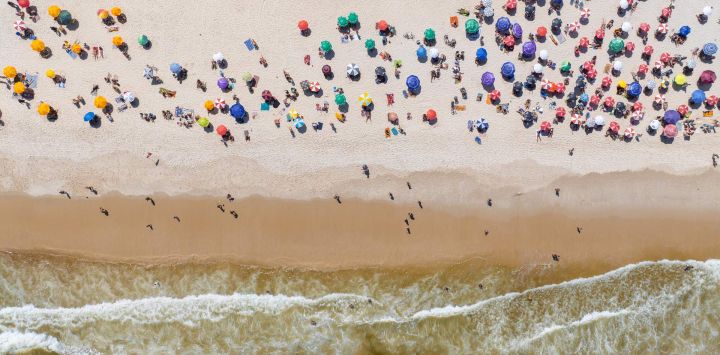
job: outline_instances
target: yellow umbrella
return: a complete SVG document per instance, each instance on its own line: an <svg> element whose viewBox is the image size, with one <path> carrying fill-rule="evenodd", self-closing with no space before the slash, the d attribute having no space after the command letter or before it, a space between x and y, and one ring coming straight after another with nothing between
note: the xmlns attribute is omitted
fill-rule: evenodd
<svg viewBox="0 0 720 355"><path fill-rule="evenodd" d="M627 87L627 83L623 80L620 80L617 85L619 88L623 88L623 89Z"/></svg>
<svg viewBox="0 0 720 355"><path fill-rule="evenodd" d="M3 75L8 78L12 79L13 78L17 75L17 71L15 67L13 66L6 66L3 70Z"/></svg>
<svg viewBox="0 0 720 355"><path fill-rule="evenodd" d="M210 124L210 122L208 118L204 117L200 117L197 121L199 126L200 126L203 128L205 128L209 126Z"/></svg>
<svg viewBox="0 0 720 355"><path fill-rule="evenodd" d="M107 10L102 9L98 11L98 15L100 19L104 20L108 18L109 16L109 14Z"/></svg>
<svg viewBox="0 0 720 355"><path fill-rule="evenodd" d="M123 37L118 36L114 36L112 40L113 45L117 46L115 47L120 47L124 42L122 38Z"/></svg>
<svg viewBox="0 0 720 355"><path fill-rule="evenodd" d="M675 84L680 85L684 85L687 83L687 79L685 75L681 74L677 74L674 79Z"/></svg>
<svg viewBox="0 0 720 355"><path fill-rule="evenodd" d="M55 18L58 17L61 11L60 7L59 7L55 5L51 5L48 9L48 13L51 17Z"/></svg>
<svg viewBox="0 0 720 355"><path fill-rule="evenodd" d="M214 105L213 101L209 100L206 100L204 103L204 107L205 107L207 111L212 111L214 109Z"/></svg>
<svg viewBox="0 0 720 355"><path fill-rule="evenodd" d="M344 117L342 113L338 112L335 113L335 118L340 121L342 122L344 119Z"/></svg>
<svg viewBox="0 0 720 355"><path fill-rule="evenodd" d="M97 96L94 101L94 105L96 108L103 109L107 106L107 100L102 96Z"/></svg>
<svg viewBox="0 0 720 355"><path fill-rule="evenodd" d="M122 12L121 8L117 7L112 7L111 9L111 13L115 16L119 16L123 13Z"/></svg>
<svg viewBox="0 0 720 355"><path fill-rule="evenodd" d="M42 40L36 39L31 42L31 49L37 52L41 52L46 48L44 43Z"/></svg>
<svg viewBox="0 0 720 355"><path fill-rule="evenodd" d="M372 103L372 99L366 91L364 94L359 97L359 101L360 101L362 106L365 107L371 104Z"/></svg>
<svg viewBox="0 0 720 355"><path fill-rule="evenodd" d="M21 82L17 82L13 84L13 89L16 94L20 94L24 93L26 89L25 85Z"/></svg>
<svg viewBox="0 0 720 355"><path fill-rule="evenodd" d="M77 54L81 53L82 49L82 46L78 43L76 43L72 45L71 49L73 53Z"/></svg>
<svg viewBox="0 0 720 355"><path fill-rule="evenodd" d="M49 105L46 103L42 102L38 107L38 109L37 110L40 115L44 116L48 115L51 109L50 105Z"/></svg>
<svg viewBox="0 0 720 355"><path fill-rule="evenodd" d="M49 78L53 79L56 75L53 69L48 69L46 72L46 76Z"/></svg>
<svg viewBox="0 0 720 355"><path fill-rule="evenodd" d="M293 107L291 110L290 108L289 114L293 119L298 117L298 113Z"/></svg>

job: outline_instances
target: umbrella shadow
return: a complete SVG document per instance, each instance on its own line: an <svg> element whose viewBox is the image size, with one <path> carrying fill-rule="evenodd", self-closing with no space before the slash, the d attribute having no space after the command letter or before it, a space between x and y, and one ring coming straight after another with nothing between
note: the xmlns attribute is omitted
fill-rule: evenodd
<svg viewBox="0 0 720 355"><path fill-rule="evenodd" d="M307 125L303 125L299 127L296 127L297 131L301 134L303 134L307 132Z"/></svg>
<svg viewBox="0 0 720 355"><path fill-rule="evenodd" d="M135 108L139 107L140 103L140 99L136 97L135 97L133 101L129 102L129 103L131 107Z"/></svg>
<svg viewBox="0 0 720 355"><path fill-rule="evenodd" d="M301 36L305 37L309 37L312 33L312 30L309 28L305 30L300 31L301 35Z"/></svg>
<svg viewBox="0 0 720 355"><path fill-rule="evenodd" d="M246 111L245 114L243 116L236 118L235 119L236 123L240 124L244 124L248 122L249 120L249 116Z"/></svg>
<svg viewBox="0 0 720 355"><path fill-rule="evenodd" d="M349 106L347 102L343 104L338 106L338 110L342 113L347 113L349 110Z"/></svg>
<svg viewBox="0 0 720 355"><path fill-rule="evenodd" d="M154 43L150 40L147 40L149 41L145 44L147 45L142 46L143 49L148 50L152 48L153 44Z"/></svg>
<svg viewBox="0 0 720 355"><path fill-rule="evenodd" d="M213 133L214 131L214 127L212 123L209 123L207 127L203 128L203 131L206 133Z"/></svg>
<svg viewBox="0 0 720 355"><path fill-rule="evenodd" d="M77 30L79 27L80 23L77 19L73 19L66 27L68 30L73 31Z"/></svg>
<svg viewBox="0 0 720 355"><path fill-rule="evenodd" d="M361 73L358 73L358 74L354 76L348 75L348 78L353 81L357 82L358 81L361 79Z"/></svg>
<svg viewBox="0 0 720 355"><path fill-rule="evenodd" d="M222 69L227 69L228 65L228 63L226 59L222 59L221 61L217 63L219 68Z"/></svg>
<svg viewBox="0 0 720 355"><path fill-rule="evenodd" d="M331 73L324 74L325 79L329 81L333 80L334 78L334 74L333 72L329 72Z"/></svg>
<svg viewBox="0 0 720 355"><path fill-rule="evenodd" d="M376 48L372 48L372 49L367 50L368 55L372 58L373 58L377 57L378 53L378 50Z"/></svg>
<svg viewBox="0 0 720 355"><path fill-rule="evenodd" d="M114 109L114 106L110 103L108 102L104 109L103 107L103 109L102 112L109 115L113 113Z"/></svg>
<svg viewBox="0 0 720 355"><path fill-rule="evenodd" d="M475 41L479 39L480 35L480 31L476 32L478 33L472 33L474 34L468 33L466 31L466 39L468 39L470 41Z"/></svg>
<svg viewBox="0 0 720 355"><path fill-rule="evenodd" d="M494 15L489 17L484 17L484 23L487 25L492 25L494 22Z"/></svg>
<svg viewBox="0 0 720 355"><path fill-rule="evenodd" d="M427 56L423 56L421 57L416 57L418 58L418 62L422 63L426 63L428 61L428 57Z"/></svg>
<svg viewBox="0 0 720 355"><path fill-rule="evenodd" d="M663 135L660 136L660 141L665 144L671 144L674 142L675 138L670 138L663 134Z"/></svg>
<svg viewBox="0 0 720 355"><path fill-rule="evenodd" d="M331 49L331 50L324 52L324 58L327 60L332 60L334 58L335 54L334 50Z"/></svg>
<svg viewBox="0 0 720 355"><path fill-rule="evenodd" d="M83 50L78 54L78 57L82 60L86 60L88 58L88 54L87 51Z"/></svg>
<svg viewBox="0 0 720 355"><path fill-rule="evenodd" d="M216 108L218 107L213 107L213 109L208 111L208 114L215 115L220 111Z"/></svg>
<svg viewBox="0 0 720 355"><path fill-rule="evenodd" d="M102 125L102 119L98 116L96 115L89 123L91 127L97 129L101 127Z"/></svg>

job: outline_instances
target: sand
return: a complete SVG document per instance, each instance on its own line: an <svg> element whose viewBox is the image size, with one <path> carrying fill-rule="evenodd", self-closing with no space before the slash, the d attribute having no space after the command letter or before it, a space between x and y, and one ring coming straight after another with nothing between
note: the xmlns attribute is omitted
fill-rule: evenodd
<svg viewBox="0 0 720 355"><path fill-rule="evenodd" d="M556 126L554 137L536 141L536 126L526 130L514 112L528 97L545 108L540 120L553 120L548 104L535 91L514 99L510 94L511 82L495 81L512 113L502 116L492 106L473 100L478 91L487 94L478 81L483 71L497 72L506 59L516 63L520 80L526 76L534 63L516 61L517 51L503 55L492 42L492 24L481 27L490 61L479 68L471 61L479 42L466 39L462 28L451 28L447 19L460 7L471 8L471 3L421 1L409 8L405 2L387 1L358 4L329 2L241 2L215 1L179 4L165 0L149 3L133 0L121 3L129 21L115 33L108 33L95 15L99 5L62 1L56 4L71 11L81 26L60 39L51 32L45 3L40 4L41 21L30 26L55 52L50 60L42 59L10 31L0 33L3 46L0 62L42 76L30 111L6 95L0 96L4 125L0 131L0 190L17 197L3 197L2 249L44 250L116 258L228 257L241 262L277 265L314 266L378 265L446 261L478 256L535 262L555 252L566 259L612 260L621 248L628 259L707 257L718 251L715 244L703 237L714 231L710 213L719 206L710 196L718 173L711 168L711 154L718 150L718 136L700 134L668 144L646 133L639 141L623 142L607 139L601 131L588 134L571 131L567 122ZM285 115L282 110L259 111L260 92L267 88L280 97L290 86L281 75L285 68L296 80L320 80L324 90L323 98L303 97L291 104L311 122L325 122L325 129L291 136L285 122L277 129L272 120ZM159 111L183 106L204 115L203 101L220 97L230 102L234 93L255 118L238 125L227 114L209 114L211 122L228 126L238 140L225 148L216 134L181 127L162 119ZM361 40L341 45L334 19L353 10L360 15L362 38L374 38L380 48L403 60L402 77L377 86L372 74L376 66L384 66L391 73L389 62L368 56ZM438 49L451 60L455 50L465 50L464 82L455 85L448 70L431 84L429 63L419 63L415 57L416 42L401 37L407 31L419 38L427 26L438 31ZM102 79L108 72L119 75L122 90L134 91L140 106L113 113L114 123L104 119L100 128L91 128L80 119L91 107L90 89L94 83L110 101L117 95ZM689 23L694 31L682 47L652 39L656 57L663 52L687 54L718 34L717 13L702 27L694 17L709 0L677 8L669 24L671 29ZM221 93L214 83L220 75L208 65L213 53L222 51L228 60L225 76L239 78L245 70L261 77L253 95L241 84L230 93ZM609 61L604 49L573 57L574 38L557 47L550 42L538 43L556 63L571 57L574 68L597 54L600 69ZM332 113L315 112L314 104L332 100L331 87L343 87L351 104L347 123L338 123ZM73 60L60 49L63 39L104 46L105 60ZM622 23L612 7L596 1L586 3L594 12L578 36L591 36L603 19L615 18L616 27ZM661 4L641 2L637 11L624 17L635 25L648 21L654 29ZM410 237L406 236L402 217L420 198L427 204ZM714 66L700 61L687 91L669 90L670 108L686 102L699 73ZM466 128L466 121L486 117L492 126L478 146ZM397 28L398 35L384 48L372 25L382 18ZM407 134L385 139L386 112L396 111ZM404 78L411 73L420 76L424 90L418 97L403 99ZM376 99L372 122L361 118L356 97L367 91ZM237 197L238 221L214 208L227 192ZM449 102L464 86L468 91L467 110L451 116ZM59 110L59 120L50 123L34 112L41 99ZM145 64L159 66L163 85L152 85L141 76ZM101 190L101 198L64 200L56 195L62 189L76 196L86 196L85 185ZM539 25L551 24L544 5L532 23L515 14L528 32ZM317 57L317 46L323 38L332 41L336 55L329 61ZM178 62L189 70L189 79L180 84L168 72L170 62ZM42 74L50 67L68 78L66 89L57 88ZM110 43L115 34L129 42L131 61L124 58ZM636 129L642 132L653 117L662 113L651 108L652 95L640 97L649 113ZM350 61L359 64L363 76L357 83L344 77L343 69ZM388 192L402 190L408 180L413 182L413 196L399 194L395 205L387 203ZM631 58L623 58L625 81L640 62L640 49ZM420 121L420 115L429 108L437 109L440 121L432 127ZM302 38L295 25L301 17L309 21L313 34ZM561 14L566 23L579 17L579 10L566 3ZM328 63L337 74L332 81L323 80L319 67ZM134 41L141 34L149 35L153 46L146 51ZM164 99L156 92L160 86L179 92L175 99ZM261 50L248 52L241 42L250 37L257 41ZM154 112L159 119L152 124L139 119L139 112ZM90 105L76 109L70 101L80 93ZM0 12L3 24L15 20L9 6ZM445 33L459 42L454 50L441 42ZM151 210L141 198L154 195L159 205ZM488 212L484 202L492 196L499 212ZM197 78L208 82L207 93L194 88ZM560 72L544 69L549 80L561 81ZM395 93L396 105L387 107L384 94ZM581 215L585 230L580 238L574 228ZM370 180L360 174L363 163L371 166ZM101 204L112 211L108 219L97 211ZM337 193L346 201L340 207L331 198ZM270 62L266 69L257 62L261 54ZM555 199L553 187L562 187L561 199ZM312 66L302 64L305 53L312 57ZM496 18L505 15L499 4L495 4ZM244 129L252 136L248 143L242 139ZM171 220L174 214L182 214L181 224ZM486 238L481 234L488 224L492 233ZM642 47L633 30L629 39ZM145 227L149 222L157 227L151 234ZM327 127L334 122L337 134ZM623 130L630 123L619 120Z"/></svg>

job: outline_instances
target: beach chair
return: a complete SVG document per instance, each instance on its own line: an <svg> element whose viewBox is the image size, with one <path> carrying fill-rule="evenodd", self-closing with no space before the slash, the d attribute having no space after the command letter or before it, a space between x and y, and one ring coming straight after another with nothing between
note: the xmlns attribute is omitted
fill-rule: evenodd
<svg viewBox="0 0 720 355"><path fill-rule="evenodd" d="M119 104L125 102L124 98L121 96L119 96L115 98L115 102Z"/></svg>
<svg viewBox="0 0 720 355"><path fill-rule="evenodd" d="M391 94L386 94L387 101L387 105L390 106L394 104L394 94L390 93Z"/></svg>
<svg viewBox="0 0 720 355"><path fill-rule="evenodd" d="M457 111L464 111L466 110L466 106L464 105L456 105L455 108Z"/></svg>
<svg viewBox="0 0 720 355"><path fill-rule="evenodd" d="M123 103L122 105L118 106L118 110L119 112L123 112L128 108L127 104Z"/></svg>
<svg viewBox="0 0 720 355"><path fill-rule="evenodd" d="M27 83L27 87L33 89L35 89L37 86L39 74L31 74L25 73L26 78L25 80Z"/></svg>
<svg viewBox="0 0 720 355"><path fill-rule="evenodd" d="M450 25L455 28L459 26L458 25L459 21L457 16L451 16L450 19Z"/></svg>
<svg viewBox="0 0 720 355"><path fill-rule="evenodd" d="M249 51L253 51L255 48L253 44L251 39L247 39L247 40L243 42L248 50Z"/></svg>

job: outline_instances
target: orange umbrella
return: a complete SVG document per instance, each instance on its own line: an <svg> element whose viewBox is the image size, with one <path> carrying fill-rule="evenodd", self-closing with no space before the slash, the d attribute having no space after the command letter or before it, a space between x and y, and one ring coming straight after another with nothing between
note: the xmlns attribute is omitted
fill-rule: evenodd
<svg viewBox="0 0 720 355"><path fill-rule="evenodd" d="M109 16L109 14L107 10L103 9L99 9L97 12L98 17L103 20L107 19Z"/></svg>
<svg viewBox="0 0 720 355"><path fill-rule="evenodd" d="M40 115L44 116L48 115L51 110L51 107L46 103L42 102L38 107L38 109L37 110Z"/></svg>
<svg viewBox="0 0 720 355"><path fill-rule="evenodd" d="M21 82L15 82L13 86L13 90L16 94L20 94L24 93L26 89L25 85Z"/></svg>
<svg viewBox="0 0 720 355"><path fill-rule="evenodd" d="M207 111L212 111L215 107L213 101L209 100L206 100L204 103L204 107L205 107Z"/></svg>
<svg viewBox="0 0 720 355"><path fill-rule="evenodd" d="M46 48L44 42L38 39L36 39L31 42L31 49L37 52L41 52Z"/></svg>
<svg viewBox="0 0 720 355"><path fill-rule="evenodd" d="M94 100L94 105L96 108L103 109L107 106L107 100L102 96L97 96Z"/></svg>
<svg viewBox="0 0 720 355"><path fill-rule="evenodd" d="M123 45L124 41L121 36L114 36L112 40L113 45L114 45L117 47L119 47Z"/></svg>
<svg viewBox="0 0 720 355"><path fill-rule="evenodd" d="M53 18L57 18L59 15L61 11L61 10L58 6L54 5L52 5L48 7L48 14Z"/></svg>
<svg viewBox="0 0 720 355"><path fill-rule="evenodd" d="M539 37L545 37L547 34L547 28L543 26L541 26L537 28L536 33Z"/></svg>
<svg viewBox="0 0 720 355"><path fill-rule="evenodd" d="M430 109L426 112L426 116L429 121L433 121L437 119L437 114L435 110L431 109Z"/></svg>
<svg viewBox="0 0 720 355"><path fill-rule="evenodd" d="M10 79L12 79L17 75L17 71L15 67L11 66L6 66L3 70L3 75Z"/></svg>
<svg viewBox="0 0 720 355"><path fill-rule="evenodd" d="M77 43L76 43L72 45L71 50L73 53L77 54L81 53L82 49L81 45Z"/></svg>
<svg viewBox="0 0 720 355"><path fill-rule="evenodd" d="M304 31L308 29L309 27L309 25L307 21L305 20L300 20L298 23L298 28L302 31Z"/></svg>
<svg viewBox="0 0 720 355"><path fill-rule="evenodd" d="M111 9L111 13L115 16L119 16L123 13L122 12L121 8L117 7L112 7Z"/></svg>
<svg viewBox="0 0 720 355"><path fill-rule="evenodd" d="M384 20L380 20L376 25L377 29L381 30L379 31L383 31L387 30L388 26L388 23Z"/></svg>

